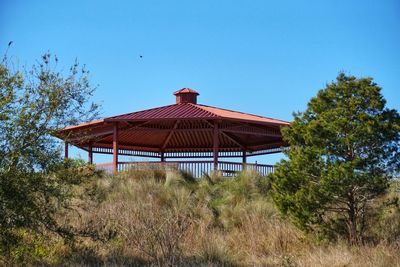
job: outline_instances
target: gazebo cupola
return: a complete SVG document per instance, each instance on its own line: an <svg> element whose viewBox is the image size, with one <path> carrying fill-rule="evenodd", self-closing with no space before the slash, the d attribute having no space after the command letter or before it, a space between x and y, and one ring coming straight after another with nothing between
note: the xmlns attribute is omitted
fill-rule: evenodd
<svg viewBox="0 0 400 267"><path fill-rule="evenodd" d="M93 163L93 153L109 154L113 155L112 163L97 164L97 167L116 172L116 171L139 165L140 162L123 162L118 159L119 155L152 158L159 159L151 163L167 164L191 172L196 177L209 172L218 170L225 174L234 173L244 168L253 168L265 174L273 170L271 165L253 164L247 163L247 157L280 152L287 144L282 140L281 127L287 127L290 122L196 103L199 92L188 88L184 88L175 92L176 103L167 105L105 118L60 129L55 135L66 142L65 151L65 156L68 157L68 144L73 145L88 152L89 162ZM240 158L242 162L229 162L219 160L223 158L236 158Z"/></svg>
<svg viewBox="0 0 400 267"><path fill-rule="evenodd" d="M176 97L176 104L187 103L197 104L197 97L199 94L198 92L189 88L184 88L182 89L177 91L173 93Z"/></svg>

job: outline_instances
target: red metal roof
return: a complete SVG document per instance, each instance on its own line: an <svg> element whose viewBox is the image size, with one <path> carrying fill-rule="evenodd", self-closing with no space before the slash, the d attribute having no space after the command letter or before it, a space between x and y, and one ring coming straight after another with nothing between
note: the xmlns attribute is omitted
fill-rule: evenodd
<svg viewBox="0 0 400 267"><path fill-rule="evenodd" d="M101 125L104 121L104 119L97 119L99 120L95 120L84 123L78 124L80 125L75 125L69 126L63 129L64 130L72 130L78 128L93 126L97 125Z"/></svg>
<svg viewBox="0 0 400 267"><path fill-rule="evenodd" d="M198 104L188 103L181 103L140 111L134 112L116 116L105 118L104 121L122 121L149 120L178 119L228 119L246 121L257 123L283 125L289 125L289 122L241 112Z"/></svg>
<svg viewBox="0 0 400 267"><path fill-rule="evenodd" d="M188 102L177 101L179 103L170 105L114 116L61 129L56 135L63 139L69 139L69 142L84 149L90 142L93 147L111 149L113 145L113 122L120 122L117 126L119 130L119 145L121 149L133 149L141 151L149 151L158 152L162 150L166 152L201 151L213 151L213 121L217 121L219 128L218 138L219 142L219 151L241 151L245 149L249 151L260 151L266 149L278 148L287 145L282 139L280 130L281 126L287 126L290 122L226 109ZM197 96L197 92L187 87L174 93L179 97L183 94Z"/></svg>
<svg viewBox="0 0 400 267"><path fill-rule="evenodd" d="M261 122L274 124L285 125L289 125L290 123L286 121L260 116L242 112L234 111L226 109L209 106L199 104L198 106L204 110L208 111L222 118L227 119L234 119L250 121L255 122Z"/></svg>
<svg viewBox="0 0 400 267"><path fill-rule="evenodd" d="M146 110L134 112L116 116L110 117L103 119L106 121L116 121L123 120L121 121L132 120L153 120L174 119L178 119L199 118L197 119L214 118L218 116L210 112L200 108L196 105L191 103L182 103L180 104L176 104L154 108Z"/></svg>

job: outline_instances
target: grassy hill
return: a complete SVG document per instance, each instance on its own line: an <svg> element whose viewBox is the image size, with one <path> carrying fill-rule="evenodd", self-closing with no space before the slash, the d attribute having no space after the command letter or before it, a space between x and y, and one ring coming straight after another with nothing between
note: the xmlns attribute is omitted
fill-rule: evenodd
<svg viewBox="0 0 400 267"><path fill-rule="evenodd" d="M282 217L277 211L269 196L270 185L268 179L251 172L243 172L236 178L228 179L217 176L206 176L199 180L195 180L186 174L148 168L122 173L116 176L101 175L92 178L84 185L77 186L74 193L76 196L67 208L60 207L58 220L67 228L71 228L79 234L67 242L50 231L44 236L38 236L28 231L20 231L25 240L24 245L12 248L12 264L21 265L103 266L307 266L400 266L400 211L397 205L387 205L376 212L380 216L379 223L369 233L371 240L367 245L349 247L344 240L320 240L311 234L301 232L286 218ZM379 201L383 203L398 196L400 186L394 183L390 195ZM0 262L6 263L5 259L0 258Z"/></svg>

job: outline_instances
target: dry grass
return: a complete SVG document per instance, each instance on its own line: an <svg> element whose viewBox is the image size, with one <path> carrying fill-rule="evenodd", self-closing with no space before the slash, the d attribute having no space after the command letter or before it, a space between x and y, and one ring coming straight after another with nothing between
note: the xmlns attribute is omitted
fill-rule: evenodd
<svg viewBox="0 0 400 267"><path fill-rule="evenodd" d="M115 177L106 176L98 180L93 190L92 200L81 200L78 211L64 213L59 216L61 220L89 236L79 238L70 246L53 237L48 237L52 245L45 248L48 252L40 264L71 266L254 266L400 266L400 248L394 243L389 245L379 244L373 246L349 247L344 242L316 245L311 236L306 236L279 215L268 197L268 185L266 178L258 177L253 173L244 173L236 179L222 179L218 177L209 177L196 182L175 172L166 172L148 168L122 174Z"/></svg>
<svg viewBox="0 0 400 267"><path fill-rule="evenodd" d="M337 245L325 246L311 246L307 252L306 252L297 259L298 266L350 266L359 267L392 266L400 266L400 260L399 249L394 247L381 245L375 246L350 247L344 244L335 244Z"/></svg>

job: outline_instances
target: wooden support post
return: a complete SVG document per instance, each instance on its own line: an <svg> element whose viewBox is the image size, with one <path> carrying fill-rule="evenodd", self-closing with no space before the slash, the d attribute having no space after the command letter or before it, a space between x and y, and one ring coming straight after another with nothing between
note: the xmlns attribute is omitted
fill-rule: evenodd
<svg viewBox="0 0 400 267"><path fill-rule="evenodd" d="M247 158L246 151L244 151L242 153L242 157L243 169L244 171L247 167Z"/></svg>
<svg viewBox="0 0 400 267"><path fill-rule="evenodd" d="M69 146L68 142L65 142L64 147L64 158L67 159L68 159L69 155Z"/></svg>
<svg viewBox="0 0 400 267"><path fill-rule="evenodd" d="M88 162L89 164L93 164L93 153L92 144L89 144L88 151Z"/></svg>
<svg viewBox="0 0 400 267"><path fill-rule="evenodd" d="M218 159L219 141L218 137L219 129L218 124L215 120L214 124L213 137L213 149L214 167L214 171L217 171L218 169Z"/></svg>
<svg viewBox="0 0 400 267"><path fill-rule="evenodd" d="M161 160L159 161L164 162L165 162L164 151L161 151L160 154L160 158Z"/></svg>
<svg viewBox="0 0 400 267"><path fill-rule="evenodd" d="M113 172L114 174L117 173L118 169L118 123L115 123L113 129Z"/></svg>

